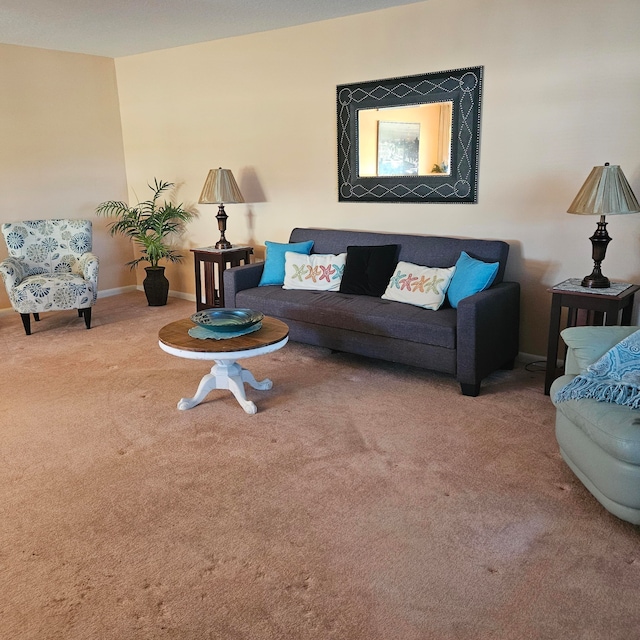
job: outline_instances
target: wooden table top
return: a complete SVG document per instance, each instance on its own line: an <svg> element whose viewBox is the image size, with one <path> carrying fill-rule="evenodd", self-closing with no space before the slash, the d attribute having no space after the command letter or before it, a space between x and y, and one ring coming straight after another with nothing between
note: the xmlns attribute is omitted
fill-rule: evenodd
<svg viewBox="0 0 640 640"><path fill-rule="evenodd" d="M265 316L262 321L262 329L239 337L224 339L203 339L193 338L188 334L188 330L197 325L188 318L176 321L162 327L159 332L159 340L167 346L186 351L200 352L223 353L250 350L270 345L279 342L288 336L289 328L285 323L269 316Z"/></svg>

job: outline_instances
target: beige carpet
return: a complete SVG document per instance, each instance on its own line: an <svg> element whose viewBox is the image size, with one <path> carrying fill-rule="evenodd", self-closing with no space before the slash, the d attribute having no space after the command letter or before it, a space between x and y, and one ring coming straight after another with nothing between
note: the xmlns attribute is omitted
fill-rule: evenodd
<svg viewBox="0 0 640 640"><path fill-rule="evenodd" d="M554 411L543 389L543 374L520 369L493 375L478 398L464 398L451 377L292 343L276 353L246 361L258 379L271 377L273 390L246 392L258 404L258 414L247 416L227 391L214 391L201 406L180 413L175 406L181 396L191 396L209 365L170 356L156 346L159 327L193 313L194 304L173 298L165 308L149 308L140 292L98 300L90 332L73 312L44 314L28 338L16 313L0 317L3 378L0 405L0 634L1 640L279 639L409 640L569 638L573 639L626 639L640 637L640 540L638 529L611 516L584 489L558 456L553 430Z"/></svg>

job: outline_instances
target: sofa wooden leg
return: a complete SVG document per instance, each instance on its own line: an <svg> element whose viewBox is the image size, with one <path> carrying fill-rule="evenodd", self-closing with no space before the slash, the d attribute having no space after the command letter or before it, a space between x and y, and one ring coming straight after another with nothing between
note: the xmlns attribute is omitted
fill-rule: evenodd
<svg viewBox="0 0 640 640"><path fill-rule="evenodd" d="M87 329L90 329L91 321L91 307L81 310L84 317L85 324Z"/></svg>
<svg viewBox="0 0 640 640"><path fill-rule="evenodd" d="M465 396L475 397L479 395L480 389L480 382L471 384L465 383L460 383L462 394Z"/></svg>
<svg viewBox="0 0 640 640"><path fill-rule="evenodd" d="M20 313L22 321L26 334L27 335L31 335L30 319L30 315L27 313Z"/></svg>

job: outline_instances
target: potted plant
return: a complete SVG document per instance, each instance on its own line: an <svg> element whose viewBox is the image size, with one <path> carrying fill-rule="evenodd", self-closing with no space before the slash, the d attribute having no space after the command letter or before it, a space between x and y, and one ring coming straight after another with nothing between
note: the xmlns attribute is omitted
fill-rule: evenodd
<svg viewBox="0 0 640 640"><path fill-rule="evenodd" d="M182 204L175 205L167 201L159 202L161 194L173 187L173 183L160 181L154 177L154 184L149 186L154 196L132 208L122 201L107 201L99 205L96 210L96 214L117 218L109 227L111 236L120 234L133 240L141 249L141 256L127 263L133 270L140 262L149 262L150 266L144 268L148 276L142 282L149 306L161 306L167 303L169 283L164 274L165 266L159 266L159 261L166 260L176 263L182 261L183 257L167 243L167 236L179 233L184 229L184 224L194 217L193 213L184 209Z"/></svg>

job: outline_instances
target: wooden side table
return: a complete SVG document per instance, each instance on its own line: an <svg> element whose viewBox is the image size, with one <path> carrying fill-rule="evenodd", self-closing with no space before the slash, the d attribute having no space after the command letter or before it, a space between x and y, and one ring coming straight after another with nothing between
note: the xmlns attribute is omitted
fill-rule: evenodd
<svg viewBox="0 0 640 640"><path fill-rule="evenodd" d="M579 326L618 325L630 325L635 294L640 286L629 283L612 283L611 287L604 289L592 289L581 286L581 278L565 280L549 289L552 294L552 301L549 330L544 394L549 395L551 385L560 373L557 368L557 361L562 307L568 307L567 327Z"/></svg>
<svg viewBox="0 0 640 640"><path fill-rule="evenodd" d="M194 254L195 282L196 286L196 305L197 311L217 307L224 307L223 272L228 267L234 267L243 264L249 264L250 256L254 249L250 246L234 246L228 249L218 249L210 247L191 249ZM204 301L202 294L204 288Z"/></svg>

